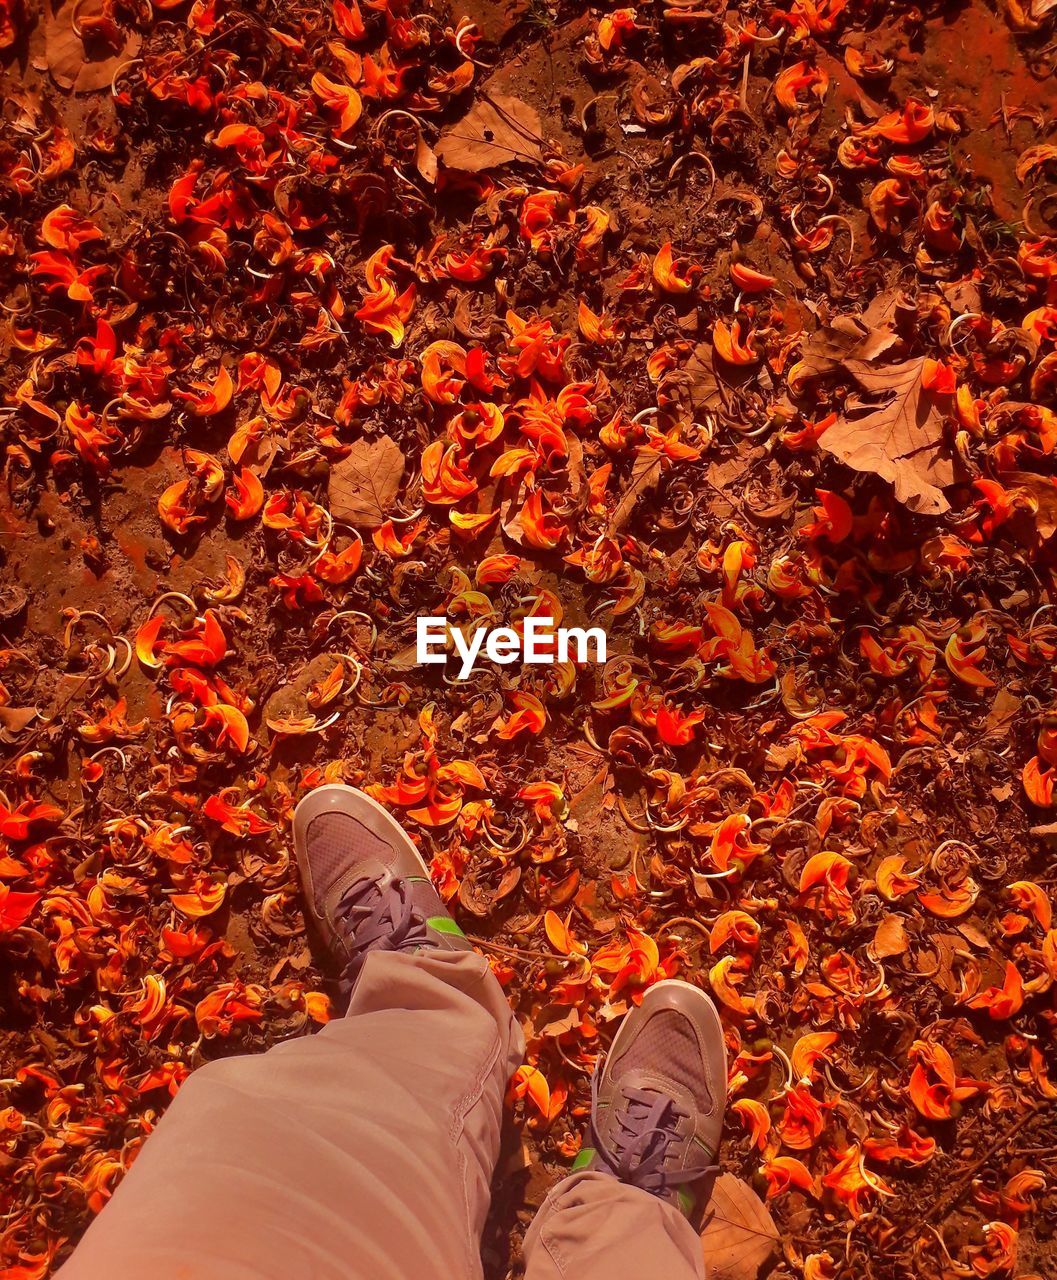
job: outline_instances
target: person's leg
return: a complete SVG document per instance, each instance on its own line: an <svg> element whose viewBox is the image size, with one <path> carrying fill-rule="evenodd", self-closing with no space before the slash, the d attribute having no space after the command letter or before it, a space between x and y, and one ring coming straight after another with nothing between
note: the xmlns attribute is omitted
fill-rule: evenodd
<svg viewBox="0 0 1057 1280"><path fill-rule="evenodd" d="M674 1206L598 1171L582 1171L562 1180L552 1190L536 1215L524 1242L526 1280L640 1280L655 1276L670 1280L705 1280L701 1239L684 1215Z"/></svg>
<svg viewBox="0 0 1057 1280"><path fill-rule="evenodd" d="M726 1091L726 1057L721 1022L707 994L683 982L662 982L649 989L639 1007L629 1012L593 1082L591 1141L576 1160L576 1171L553 1189L537 1215L525 1240L526 1280L640 1280L644 1276L663 1276L667 1280L705 1280L702 1241L692 1221L700 1221L717 1167L714 1163L721 1135Z"/></svg>
<svg viewBox="0 0 1057 1280"><path fill-rule="evenodd" d="M480 1278L479 1246L498 1149L505 1085L521 1059L523 1039L489 965L458 935L417 864L409 869L398 826L376 806L368 809L347 795L331 795L334 811L311 806L295 831L309 898L332 947L357 971L349 1012L314 1035L290 1041L260 1055L213 1062L191 1075L114 1196L61 1270L62 1280L110 1280L128 1275L170 1280L425 1280L432 1276ZM378 843L391 842L392 858Z"/></svg>

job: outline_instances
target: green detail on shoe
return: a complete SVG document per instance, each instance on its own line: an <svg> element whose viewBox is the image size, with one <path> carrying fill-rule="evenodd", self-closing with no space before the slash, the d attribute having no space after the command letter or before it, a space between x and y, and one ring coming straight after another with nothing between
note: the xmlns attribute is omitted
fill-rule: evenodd
<svg viewBox="0 0 1057 1280"><path fill-rule="evenodd" d="M453 919L445 915L429 917L426 922L428 927L439 933L464 937L464 932Z"/></svg>
<svg viewBox="0 0 1057 1280"><path fill-rule="evenodd" d="M690 1188L683 1187L676 1190L678 1208L685 1217L691 1218L695 1211L697 1204L697 1197ZM571 1166L571 1173L575 1173L589 1168L597 1154L596 1149L591 1147L584 1147L578 1153Z"/></svg>

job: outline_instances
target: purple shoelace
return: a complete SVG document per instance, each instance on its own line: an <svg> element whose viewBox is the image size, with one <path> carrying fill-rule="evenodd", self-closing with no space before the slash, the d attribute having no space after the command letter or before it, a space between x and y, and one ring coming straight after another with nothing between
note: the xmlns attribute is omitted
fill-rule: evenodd
<svg viewBox="0 0 1057 1280"><path fill-rule="evenodd" d="M353 981L368 953L375 951L413 951L430 942L425 914L412 901L409 883L403 879L392 878L381 882L374 876L367 876L352 882L344 892L335 911L335 917L348 926L346 945L351 957L342 977L345 983Z"/></svg>
<svg viewBox="0 0 1057 1280"><path fill-rule="evenodd" d="M620 1132L614 1139L612 1147L607 1147L592 1123L594 1145L602 1163L602 1169L625 1183L654 1194L661 1195L717 1171L719 1166L710 1164L680 1169L666 1169L672 1145L685 1141L678 1131L679 1121L689 1118L689 1113L678 1106L673 1098L656 1089L623 1087L621 1091L623 1101L614 1105L614 1116ZM598 1115L598 1091L602 1073L597 1067L592 1082L592 1114Z"/></svg>

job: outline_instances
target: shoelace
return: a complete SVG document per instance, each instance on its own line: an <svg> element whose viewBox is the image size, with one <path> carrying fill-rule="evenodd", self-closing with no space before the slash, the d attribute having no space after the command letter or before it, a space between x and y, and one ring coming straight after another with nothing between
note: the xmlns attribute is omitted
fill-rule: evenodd
<svg viewBox="0 0 1057 1280"><path fill-rule="evenodd" d="M673 1145L685 1141L678 1131L679 1121L689 1118L689 1113L663 1092L650 1088L637 1089L626 1087L621 1090L622 1102L614 1107L614 1118L619 1129L611 1147L602 1140L592 1120L593 1143L605 1169L621 1181L651 1193L662 1195L684 1184L694 1182L720 1169L718 1165L708 1164L681 1169L666 1168ZM598 1091L602 1073L597 1067L592 1082L592 1115L598 1115Z"/></svg>
<svg viewBox="0 0 1057 1280"><path fill-rule="evenodd" d="M343 983L352 983L367 954L373 951L412 951L430 942L425 914L412 901L409 882L403 879L389 878L380 882L374 875L354 881L343 893L335 912L335 917L347 926L346 946L351 956L342 976Z"/></svg>

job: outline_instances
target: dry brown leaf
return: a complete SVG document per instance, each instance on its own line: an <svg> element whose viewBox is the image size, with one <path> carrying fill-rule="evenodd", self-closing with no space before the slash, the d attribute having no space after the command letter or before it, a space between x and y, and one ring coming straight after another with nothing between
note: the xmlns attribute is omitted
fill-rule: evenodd
<svg viewBox="0 0 1057 1280"><path fill-rule="evenodd" d="M866 353L861 347L856 353L856 359L872 359L885 350L889 349L897 338L894 331L900 323L900 314L916 314L914 304L900 288L883 290L874 296L859 317L860 322L869 332L870 339L866 346Z"/></svg>
<svg viewBox="0 0 1057 1280"><path fill-rule="evenodd" d="M711 412L719 412L725 407L725 401L718 376L714 364L714 349L710 343L702 342L696 346L682 373L688 383L690 400L694 410L698 413Z"/></svg>
<svg viewBox="0 0 1057 1280"><path fill-rule="evenodd" d="M776 1252L779 1234L768 1210L749 1185L732 1174L724 1173L717 1178L711 1194L707 1219L701 1238L706 1273L710 1280L756 1280Z"/></svg>
<svg viewBox="0 0 1057 1280"><path fill-rule="evenodd" d="M896 499L917 513L939 515L950 508L941 490L955 482L954 462L943 440L943 415L935 398L921 386L925 358L917 358L894 365L880 366L857 360L845 360L844 367L871 397L884 397L883 403L856 417L843 417L820 437L822 447L857 471L879 475L894 486Z"/></svg>
<svg viewBox="0 0 1057 1280"><path fill-rule="evenodd" d="M331 471L329 489L331 509L334 516L353 525L371 529L383 524L399 490L405 467L405 458L397 443L386 434L373 441L361 440L354 444L348 456L336 464Z"/></svg>
<svg viewBox="0 0 1057 1280"><path fill-rule="evenodd" d="M1010 726L1022 704L1022 700L1005 688L1000 688L996 694L986 720L986 727L989 732L1005 732Z"/></svg>
<svg viewBox="0 0 1057 1280"><path fill-rule="evenodd" d="M521 519L521 513L529 493L528 487L522 478L500 503L500 525L504 534L521 547L526 545L523 525Z"/></svg>
<svg viewBox="0 0 1057 1280"><path fill-rule="evenodd" d="M767 764L772 769L779 772L796 767L804 760L802 744L797 740L791 740L784 743L773 743L767 748L766 755Z"/></svg>
<svg viewBox="0 0 1057 1280"><path fill-rule="evenodd" d="M789 369L789 384L798 388L803 381L830 375L836 372L850 359L872 361L899 343L900 339L890 326L894 323L900 295L890 291L877 296L862 316L839 316L830 324L822 326L804 340L799 361Z"/></svg>
<svg viewBox="0 0 1057 1280"><path fill-rule="evenodd" d="M937 957L937 969L929 975L934 983L949 994L954 994L958 989L958 983L954 975L955 963L959 957L971 957L971 953L966 950L963 938L954 933L943 933L930 936L929 943Z"/></svg>
<svg viewBox="0 0 1057 1280"><path fill-rule="evenodd" d="M428 144L420 131L418 137L416 147L416 167L424 180L431 184L435 183L438 170L437 156L433 150Z"/></svg>
<svg viewBox="0 0 1057 1280"><path fill-rule="evenodd" d="M574 502L579 502L583 493L586 480L583 445L579 437L570 434L568 441L568 451L567 474L570 496Z"/></svg>
<svg viewBox="0 0 1057 1280"><path fill-rule="evenodd" d="M983 304L980 290L978 286L969 280L961 280L953 282L940 284L940 291L952 309L960 314L967 312L977 312L981 310Z"/></svg>
<svg viewBox="0 0 1057 1280"><path fill-rule="evenodd" d="M459 121L443 130L435 148L436 156L449 168L475 172L517 161L535 163L542 159L542 137L540 116L533 107L510 95L490 94Z"/></svg>
<svg viewBox="0 0 1057 1280"><path fill-rule="evenodd" d="M957 925L957 930L972 945L982 950L991 951L991 942L983 932L970 922L963 922Z"/></svg>
<svg viewBox="0 0 1057 1280"><path fill-rule="evenodd" d="M639 498L656 487L660 481L665 455L659 451L649 446L643 446L637 453L633 464L631 481L614 510L609 523L609 534L614 535L620 533L628 522Z"/></svg>
<svg viewBox="0 0 1057 1280"><path fill-rule="evenodd" d="M582 1016L580 1010L575 1007L565 1007L553 1005L545 1005L534 1018L534 1030L536 1035L551 1038L574 1031L582 1025Z"/></svg>
<svg viewBox="0 0 1057 1280"><path fill-rule="evenodd" d="M93 41L90 50L73 29L72 20L76 6L71 0L60 8L45 0L45 49L49 73L57 84L78 93L88 93L110 86L115 72L124 62L136 56L141 44L141 36L136 32L129 33L122 49L116 53L109 51L98 41ZM89 15L83 6L79 15L82 20Z"/></svg>
<svg viewBox="0 0 1057 1280"><path fill-rule="evenodd" d="M808 337L803 344L800 359L790 370L790 383L821 377L835 372L846 358L850 358L868 335L868 331L854 317L838 317L833 324L821 327Z"/></svg>
<svg viewBox="0 0 1057 1280"><path fill-rule="evenodd" d="M739 454L729 458L710 462L706 475L709 482L716 490L725 491L732 488L740 491L745 487L742 479L749 465L749 459Z"/></svg>
<svg viewBox="0 0 1057 1280"><path fill-rule="evenodd" d="M39 709L35 707L7 707L0 707L0 740L11 744L28 727L30 723L40 715Z"/></svg>
<svg viewBox="0 0 1057 1280"><path fill-rule="evenodd" d="M881 920L876 929L873 940L868 949L871 958L879 960L892 956L904 954L909 947L903 918L896 914L889 914Z"/></svg>

